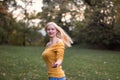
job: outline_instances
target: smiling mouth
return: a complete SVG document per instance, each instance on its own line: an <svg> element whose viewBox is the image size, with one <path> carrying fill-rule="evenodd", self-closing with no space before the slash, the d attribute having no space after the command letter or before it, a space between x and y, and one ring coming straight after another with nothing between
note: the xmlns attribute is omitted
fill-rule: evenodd
<svg viewBox="0 0 120 80"><path fill-rule="evenodd" d="M49 33L47 34L52 35L54 33Z"/></svg>

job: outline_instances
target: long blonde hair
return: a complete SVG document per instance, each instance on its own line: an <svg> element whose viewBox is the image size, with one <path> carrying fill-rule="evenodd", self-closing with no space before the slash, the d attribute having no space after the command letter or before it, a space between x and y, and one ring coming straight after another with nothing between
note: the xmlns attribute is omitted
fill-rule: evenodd
<svg viewBox="0 0 120 80"><path fill-rule="evenodd" d="M46 24L48 25L45 26L45 31L49 25L53 25L56 29L58 32L56 36L61 39L62 39L64 43L67 47L71 47L71 44L74 42L72 40L64 30L54 22L50 22Z"/></svg>

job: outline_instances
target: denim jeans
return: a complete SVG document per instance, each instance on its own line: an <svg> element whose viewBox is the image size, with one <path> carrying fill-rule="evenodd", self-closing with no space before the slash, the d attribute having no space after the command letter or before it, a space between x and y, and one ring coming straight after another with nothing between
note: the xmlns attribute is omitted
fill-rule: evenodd
<svg viewBox="0 0 120 80"><path fill-rule="evenodd" d="M57 78L49 77L49 80L66 80L66 78L65 77L61 78Z"/></svg>

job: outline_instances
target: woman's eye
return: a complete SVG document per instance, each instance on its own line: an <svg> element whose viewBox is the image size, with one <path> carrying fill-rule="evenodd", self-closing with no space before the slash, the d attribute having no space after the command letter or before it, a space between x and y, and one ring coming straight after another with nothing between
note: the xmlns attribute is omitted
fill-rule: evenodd
<svg viewBox="0 0 120 80"><path fill-rule="evenodd" d="M56 30L53 28L48 28L47 30L49 31L50 30Z"/></svg>
<svg viewBox="0 0 120 80"><path fill-rule="evenodd" d="M53 28L52 30L54 30Z"/></svg>

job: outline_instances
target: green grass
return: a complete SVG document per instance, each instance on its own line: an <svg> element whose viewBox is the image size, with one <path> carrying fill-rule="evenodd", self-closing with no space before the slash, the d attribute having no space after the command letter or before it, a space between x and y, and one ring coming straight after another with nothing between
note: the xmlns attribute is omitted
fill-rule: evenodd
<svg viewBox="0 0 120 80"><path fill-rule="evenodd" d="M65 54L65 56L63 64L63 69L64 69L66 74L67 80L120 80L120 52L118 51L97 50L87 49L82 49L77 47L74 47L66 49ZM0 46L0 80L47 80L47 68L46 70L45 64L41 57L41 54L44 49L43 47L28 47L10 46Z"/></svg>

